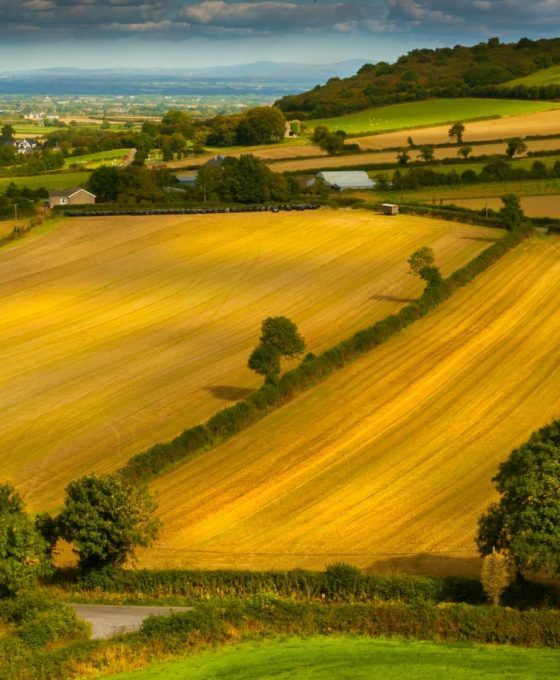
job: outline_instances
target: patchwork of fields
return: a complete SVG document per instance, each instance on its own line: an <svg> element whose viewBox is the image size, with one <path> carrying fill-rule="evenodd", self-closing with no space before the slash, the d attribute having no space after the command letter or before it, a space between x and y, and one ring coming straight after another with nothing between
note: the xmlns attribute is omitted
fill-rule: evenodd
<svg viewBox="0 0 560 680"><path fill-rule="evenodd" d="M464 138L465 144L469 144L469 139L479 141L502 139L519 136L523 137L527 135L560 135L560 111L556 110L541 111L522 115L514 115L502 118L474 121L465 123L465 131ZM417 129L411 127L394 132L390 132L371 136L357 137L351 140L359 144L362 149L379 149L406 146L407 136L412 136L415 143L419 145L448 143L449 124ZM551 148L556 148L554 139L550 141ZM462 119L459 111L457 121Z"/></svg>
<svg viewBox="0 0 560 680"><path fill-rule="evenodd" d="M34 234L0 251L0 313L2 317L0 371L1 436L3 444L2 478L17 484L34 510L57 506L66 483L88 471L111 471L148 445L171 437L255 388L261 380L246 367L247 357L258 339L261 320L270 315L286 314L298 324L312 351L320 351L365 325L398 309L403 300L420 293L421 283L407 273L406 258L421 245L432 245L446 273L466 262L500 234L493 230L410 217L385 218L369 212L324 210L303 213L63 219L46 233Z"/></svg>
<svg viewBox="0 0 560 680"><path fill-rule="evenodd" d="M180 467L155 482L164 530L156 548L143 552L142 565L245 568L320 567L344 559L365 568L430 572L479 573L474 538L477 518L495 496L491 480L501 462L537 428L560 415L560 339L557 328L560 311L560 237L536 237L515 250L422 321L220 447Z"/></svg>
<svg viewBox="0 0 560 680"><path fill-rule="evenodd" d="M460 120L464 122L478 118L500 116L517 116L523 114L531 114L560 108L560 104L546 101L533 101L490 99L464 98L460 99L436 99L383 106L332 118L311 120L305 123L311 131L316 125L324 125L333 130L342 129L351 135L369 131L377 133L394 130L431 126Z"/></svg>

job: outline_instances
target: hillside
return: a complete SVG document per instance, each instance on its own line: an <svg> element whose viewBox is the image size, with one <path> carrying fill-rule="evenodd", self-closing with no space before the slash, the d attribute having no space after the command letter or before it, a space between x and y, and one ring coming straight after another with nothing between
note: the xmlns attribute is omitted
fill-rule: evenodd
<svg viewBox="0 0 560 680"><path fill-rule="evenodd" d="M164 531L157 547L143 555L142 564L169 566L248 568L320 567L342 559L366 568L428 572L477 573L477 555L473 540L477 518L494 496L491 480L501 462L536 429L560 414L560 339L556 331L560 304L560 238L540 238L524 243L430 315L385 344L226 443L163 476L152 485L159 495Z"/></svg>
<svg viewBox="0 0 560 680"><path fill-rule="evenodd" d="M400 57L393 65L386 62L364 65L355 75L348 78L332 78L323 86L318 85L305 93L287 96L277 101L276 105L292 118L320 118L338 115L391 103L443 97L490 96L506 97L536 98L531 88L515 87L498 88L502 83L534 73L539 70L560 64L560 38L532 41L524 38L516 43L500 43L496 37L487 42L468 47L458 45L453 48L416 49ZM560 96L560 87L554 83L536 91L537 98L553 98Z"/></svg>
<svg viewBox="0 0 560 680"><path fill-rule="evenodd" d="M431 245L447 273L473 257L497 231L419 218L389 219L366 211L320 211L302 213L96 218L65 219L45 233L33 235L0 252L0 313L1 317L0 400L3 453L2 479L15 483L35 510L57 505L67 482L90 471L110 471L154 442L166 440L246 394L261 381L246 365L251 350L257 342L262 319L270 315L286 314L296 322L314 352L324 349L356 330L398 309L402 298L418 295L421 283L407 273L406 257L421 245Z"/></svg>

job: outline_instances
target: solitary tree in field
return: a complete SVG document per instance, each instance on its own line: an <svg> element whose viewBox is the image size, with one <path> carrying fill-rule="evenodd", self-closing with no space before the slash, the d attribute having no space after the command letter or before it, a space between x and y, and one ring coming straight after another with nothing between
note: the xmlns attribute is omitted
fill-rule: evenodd
<svg viewBox="0 0 560 680"><path fill-rule="evenodd" d="M493 479L500 496L498 503L491 504L486 513L480 517L477 538L478 549L482 555L490 555L495 550L509 552L519 573L527 570L544 572L555 578L560 575L560 486L560 447L550 440L532 439L512 452L508 460L500 465L498 473Z"/></svg>
<svg viewBox="0 0 560 680"><path fill-rule="evenodd" d="M407 164L410 160L410 155L406 149L402 149L404 150L399 151L396 156L398 164L403 166Z"/></svg>
<svg viewBox="0 0 560 680"><path fill-rule="evenodd" d="M465 125L461 122L455 122L449 130L448 135L450 139L455 139L460 147L463 143L463 137L465 130Z"/></svg>
<svg viewBox="0 0 560 680"><path fill-rule="evenodd" d="M518 196L514 194L505 194L501 199L504 205L500 210L500 214L502 215L506 229L510 231L515 229L521 225L524 215L524 213Z"/></svg>
<svg viewBox="0 0 560 680"><path fill-rule="evenodd" d="M416 149L416 145L412 137L410 136L408 136L407 141L407 143L411 150L412 149Z"/></svg>
<svg viewBox="0 0 560 680"><path fill-rule="evenodd" d="M433 249L425 245L411 254L407 261L410 267L411 273L420 277L427 283L428 287L438 287L442 281L442 277L440 271L435 265L435 255Z"/></svg>
<svg viewBox="0 0 560 680"><path fill-rule="evenodd" d="M421 147L419 151L419 157L423 159L426 162L430 162L434 160L434 147L429 145Z"/></svg>
<svg viewBox="0 0 560 680"><path fill-rule="evenodd" d="M506 155L510 158L524 154L527 150L527 146L520 136L507 140Z"/></svg>
<svg viewBox="0 0 560 680"><path fill-rule="evenodd" d="M463 146L458 149L458 150L457 154L466 160L472 151L472 147L470 146Z"/></svg>
<svg viewBox="0 0 560 680"><path fill-rule="evenodd" d="M280 374L280 358L294 358L299 356L305 351L305 341L299 332L295 323L286 317L282 316L269 317L263 321L261 328L261 335L259 344L253 351L249 358L248 365L251 369L264 376L266 382L276 383Z"/></svg>
<svg viewBox="0 0 560 680"><path fill-rule="evenodd" d="M87 476L70 483L67 487L65 505L57 521L61 537L73 544L73 548L79 557L79 563L82 568L97 568L105 566L120 566L133 555L135 546L147 546L155 539L159 528L159 522L154 516L156 506L154 497L144 489L132 486L117 475L109 475L99 476Z"/></svg>

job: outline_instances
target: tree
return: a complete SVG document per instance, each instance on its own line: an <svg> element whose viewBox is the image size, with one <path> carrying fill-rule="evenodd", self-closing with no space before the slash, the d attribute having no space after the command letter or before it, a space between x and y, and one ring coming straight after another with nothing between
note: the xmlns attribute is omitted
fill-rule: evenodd
<svg viewBox="0 0 560 680"><path fill-rule="evenodd" d="M305 349L305 342L303 338L299 333L295 323L286 317L281 316L269 317L262 322L261 331L260 343L264 345L271 345L277 349L281 357L294 358L302 354Z"/></svg>
<svg viewBox="0 0 560 680"><path fill-rule="evenodd" d="M396 157L397 159L397 163L400 165L406 165L410 160L410 155L406 149L404 149L399 152L398 152Z"/></svg>
<svg viewBox="0 0 560 680"><path fill-rule="evenodd" d="M560 575L560 487L560 447L552 440L534 438L512 452L508 460L500 465L498 473L493 479L500 496L499 502L491 505L485 514L480 517L476 541L481 555L490 555L493 550L509 551L519 572L527 570L546 572L552 576Z"/></svg>
<svg viewBox="0 0 560 680"><path fill-rule="evenodd" d="M268 106L251 108L243 117L237 127L237 140L240 144L249 145L280 141L284 138L286 130L286 120L282 111L274 107Z"/></svg>
<svg viewBox="0 0 560 680"><path fill-rule="evenodd" d="M0 596L4 597L13 595L34 585L38 577L48 571L46 555L46 545L30 517L26 514L21 497L11 485L3 484L0 487Z"/></svg>
<svg viewBox="0 0 560 680"><path fill-rule="evenodd" d="M106 166L102 166L92 172L89 178L87 185L88 190L94 194L99 202L110 201L116 201L118 194L118 183L119 173L117 168Z"/></svg>
<svg viewBox="0 0 560 680"><path fill-rule="evenodd" d="M1 128L0 139L1 142L13 142L15 138L15 130L12 125L6 124Z"/></svg>
<svg viewBox="0 0 560 680"><path fill-rule="evenodd" d="M99 476L93 475L84 477L68 484L64 508L57 520L61 537L73 544L74 551L78 554L80 567L89 569L107 566L119 566L125 563L128 558L132 557L136 546L147 546L156 538L160 523L154 516L156 505L153 496L143 489L134 487L116 475Z"/></svg>
<svg viewBox="0 0 560 680"><path fill-rule="evenodd" d="M275 346L268 344L258 344L250 355L248 362L248 367L257 373L265 377L265 383L277 384L281 369L280 362L280 355L278 350Z"/></svg>
<svg viewBox="0 0 560 680"><path fill-rule="evenodd" d="M527 146L520 137L516 137L507 140L506 155L511 159L516 155L520 155L524 154L527 150Z"/></svg>
<svg viewBox="0 0 560 680"><path fill-rule="evenodd" d="M457 154L466 160L472 151L472 147L470 146L463 146L458 149L458 150Z"/></svg>
<svg viewBox="0 0 560 680"><path fill-rule="evenodd" d="M423 159L426 162L430 162L434 160L434 150L433 146L427 145L421 147L419 151L419 157Z"/></svg>
<svg viewBox="0 0 560 680"><path fill-rule="evenodd" d="M281 371L280 361L282 357L289 358L294 358L302 354L305 349L305 341L298 331L296 324L285 316L267 317L261 324L261 335L259 343L250 356L248 363L249 368L260 374L265 376L265 382L276 383Z"/></svg>
<svg viewBox="0 0 560 680"><path fill-rule="evenodd" d="M422 271L426 267L433 267L435 260L435 255L433 249L427 246L424 246L413 252L410 256L407 261L410 267L411 273L420 276Z"/></svg>
<svg viewBox="0 0 560 680"><path fill-rule="evenodd" d="M510 231L515 229L521 225L524 215L523 209L521 207L520 200L518 196L514 194L506 194L500 198L504 205L500 210L500 214L502 215L506 229Z"/></svg>
<svg viewBox="0 0 560 680"><path fill-rule="evenodd" d="M463 143L463 137L465 130L465 125L461 122L455 122L449 130L448 135L450 139L455 139L460 147Z"/></svg>
<svg viewBox="0 0 560 680"><path fill-rule="evenodd" d="M411 150L412 149L416 149L417 147L412 137L408 135L407 139L407 143Z"/></svg>
<svg viewBox="0 0 560 680"><path fill-rule="evenodd" d="M493 548L492 552L484 557L481 574L481 582L484 591L493 606L499 606L501 594L512 581L513 575L511 560L510 556L504 552L498 552Z"/></svg>

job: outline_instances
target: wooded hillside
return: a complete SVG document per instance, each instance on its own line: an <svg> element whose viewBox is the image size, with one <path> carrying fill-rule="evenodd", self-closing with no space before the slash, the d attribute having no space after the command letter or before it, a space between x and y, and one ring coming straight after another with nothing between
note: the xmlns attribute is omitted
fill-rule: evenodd
<svg viewBox="0 0 560 680"><path fill-rule="evenodd" d="M323 86L318 85L309 92L284 97L276 102L277 106L291 117L320 118L342 114L384 104L438 97L460 97L473 96L553 99L560 96L560 86L553 84L529 87L520 84L504 87L504 83L560 63L560 38L533 41L524 37L516 43L500 43L499 38L492 38L487 42L468 47L457 45L453 48L415 49L399 58L393 65L383 62L364 65L357 74L346 79L332 78Z"/></svg>

